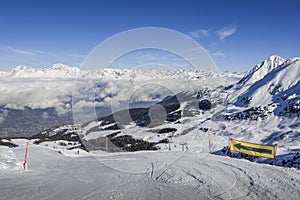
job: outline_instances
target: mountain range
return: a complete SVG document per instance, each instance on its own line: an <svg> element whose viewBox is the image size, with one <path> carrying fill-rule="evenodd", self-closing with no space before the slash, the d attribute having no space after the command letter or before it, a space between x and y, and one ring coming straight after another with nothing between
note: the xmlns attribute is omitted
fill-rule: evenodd
<svg viewBox="0 0 300 200"><path fill-rule="evenodd" d="M215 154L221 154L225 152L228 144L228 137L253 142L274 145L278 145L278 154L282 165L299 168L299 161L294 154L300 150L300 108L299 104L300 100L300 58L293 58L286 60L278 56L273 55L244 74L228 73L213 74L208 72L194 71L123 70L117 69L102 69L95 71L80 71L79 69L59 64L46 69L37 70L29 67L20 66L10 72L2 73L1 79L8 81L21 79L32 80L37 77L42 80L49 78L64 79L73 79L86 80L97 79L98 81L91 84L97 98L86 98L80 93L83 98L76 101L87 106L92 101L96 101L97 106L93 105L98 111L94 117L74 126L53 124L36 135L31 132L32 139L42 138L48 140L69 139L71 141L78 140L86 150L130 151L168 149L167 144L172 144L174 149L185 143L192 151L208 152L205 144L208 131L210 132L212 142L211 151ZM124 101L128 103L128 99L119 99L119 94L128 87L134 86L150 80L164 80L159 85L166 86L165 82L169 80L174 83L178 90L172 90L170 94L164 93L157 94L155 89L151 88L143 90L137 94L137 102L140 102L140 96L153 92L154 98L149 96L144 100L149 103L141 106L130 106L124 109L120 108L103 114L102 104L108 97L112 102L116 99L120 102ZM44 114L46 121L61 116L69 118L66 124L70 124L72 120L72 109L76 105L73 97L73 103L63 114L58 112L59 108L51 107L56 113L48 114L45 106L38 115ZM9 114L17 111L2 105L2 126L8 124ZM188 80L190 86L194 86L192 91L179 87L180 81ZM105 93L101 93L110 87L121 88L115 95L112 89ZM64 96L65 101L63 105L71 104L71 99ZM81 87L80 91L86 91L86 87ZM28 111L37 109L25 107ZM87 107L82 105L83 112ZM86 113L92 111L87 108ZM177 79L178 85L173 81ZM2 134L7 137L8 133ZM32 122L26 125L31 126Z"/></svg>

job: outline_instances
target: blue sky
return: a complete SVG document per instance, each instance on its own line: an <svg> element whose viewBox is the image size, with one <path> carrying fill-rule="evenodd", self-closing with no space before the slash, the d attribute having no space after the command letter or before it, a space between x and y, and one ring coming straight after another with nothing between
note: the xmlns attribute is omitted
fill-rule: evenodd
<svg viewBox="0 0 300 200"><path fill-rule="evenodd" d="M188 0L184 1L168 0L132 1L128 0L124 1L104 0L61 1L57 0L29 1L2 0L0 4L0 70L9 70L22 64L38 68L47 67L55 63L60 62L70 65L79 66L89 52L99 43L115 34L131 29L143 27L160 27L172 29L188 35L201 44L209 52L220 71L246 71L272 54L277 54L285 58L300 57L300 14L299 10L300 1L281 1L275 0L269 1L265 0L259 1L220 1L214 0L200 1Z"/></svg>

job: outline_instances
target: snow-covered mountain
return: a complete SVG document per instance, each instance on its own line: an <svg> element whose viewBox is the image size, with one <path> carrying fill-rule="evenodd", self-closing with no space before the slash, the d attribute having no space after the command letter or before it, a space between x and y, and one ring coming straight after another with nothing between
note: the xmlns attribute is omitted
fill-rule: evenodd
<svg viewBox="0 0 300 200"><path fill-rule="evenodd" d="M271 56L270 58L254 68L243 78L237 84L234 89L234 92L230 95L229 102L236 106L249 108L256 107L270 107L269 110L274 112L275 115L293 114L300 115L300 108L299 103L300 97L300 58L295 58L284 60L277 56Z"/></svg>
<svg viewBox="0 0 300 200"><path fill-rule="evenodd" d="M242 79L236 84L234 88L234 92L229 99L231 102L233 97L234 98L240 95L248 90L250 86L251 86L258 81L264 78L267 74L281 65L285 62L285 60L279 56L275 55L272 55L261 63L256 65L255 67L248 71Z"/></svg>
<svg viewBox="0 0 300 200"><path fill-rule="evenodd" d="M58 63L56 64L55 64L49 68L43 69L35 69L29 66L23 66L25 65L18 66L10 71L2 74L2 77L6 77L4 76L15 78L30 78L35 77L40 78L44 77L63 78L74 78L78 75L79 69L75 67L73 67L59 63Z"/></svg>
<svg viewBox="0 0 300 200"><path fill-rule="evenodd" d="M222 127L227 127L226 134L233 135L234 138L255 142L260 142L270 144L278 144L280 153L286 153L290 151L284 147L290 145L289 149L299 148L300 142L298 134L300 121L299 120L299 91L300 63L298 58L293 58L288 60L284 60L276 55L271 57L255 67L251 70L238 82L229 90L230 94L228 107L220 113L225 102L225 98L228 91L224 90L199 91L200 96L189 98L179 98L184 101L176 101L176 96L173 97L172 109L168 109L164 106L159 109L151 116L151 110L160 105L160 103L147 108L133 109L126 111L122 111L109 116L85 123L82 127L82 138L87 141L91 140L93 145L89 147L94 148L95 141L106 143L99 138L109 137L113 143L119 144L118 139L129 136L128 137L156 144L162 148L161 141L169 141L172 136L172 142L179 144L184 142L184 136L187 132L196 134L196 127L206 130L210 129L213 134L215 134L216 149L222 148L221 144L226 145L224 141L224 131ZM208 100L208 102L213 102L214 106L207 109L203 109L207 104L203 107L200 100ZM128 149L126 145L133 147L131 143L123 144L122 148ZM126 112L130 114L126 118ZM204 98L201 94L206 94ZM133 139L131 142L136 143Z"/></svg>
<svg viewBox="0 0 300 200"><path fill-rule="evenodd" d="M129 90L137 86L144 89L136 93L137 101L156 99L149 105L121 110L102 116L98 116L81 124L72 125L68 123L46 128L33 136L22 139L0 137L0 180L5 183L1 188L0 199L41 199L45 198L62 199L177 199L230 199L234 198L257 199L298 199L300 194L299 186L300 180L300 120L299 116L300 76L300 58L285 60L277 56L272 56L251 70L238 82L240 75L232 73L215 74L193 71L152 71L108 69L82 72L67 66L57 65L45 70L38 70L23 66L18 67L14 72L2 73L3 80L0 85L3 96L0 100L0 124L2 134L6 131L6 136L12 132L11 126L19 128L19 132L26 132L17 126L23 122L25 128L32 127L32 124L41 125L41 121L50 123L59 117L74 117L71 105L71 87L74 80L69 78L79 76L78 97L85 97L85 92L93 94L78 101L84 110L89 104L95 109L107 99L119 102L125 101ZM276 167L265 164L273 164L274 160L247 156L232 151L230 159L227 155L229 138L251 142L272 145L277 145L276 154ZM172 85L180 92L167 96L161 92L161 88L151 87L147 89L144 84L148 80L155 80L155 84L166 86ZM25 174L22 167L25 145L29 139L29 154ZM198 90L186 91L187 87L180 87L187 79L190 85ZM263 165L235 158L245 158ZM228 105L225 99L231 92ZM57 181L57 177L63 177L65 181ZM277 166L292 167L297 169L288 169ZM18 110L19 105L27 106ZM10 189L18 186L18 191ZM100 81L94 81L97 76Z"/></svg>
<svg viewBox="0 0 300 200"><path fill-rule="evenodd" d="M77 76L79 72L79 68L73 67L59 63L58 64L54 64L52 67L42 70L45 74L45 76L56 77L73 78Z"/></svg>
<svg viewBox="0 0 300 200"><path fill-rule="evenodd" d="M10 76L14 77L18 77L27 76L31 74L35 74L36 72L36 70L29 66L21 65L19 66L15 67L17 68L12 69L9 75Z"/></svg>
<svg viewBox="0 0 300 200"><path fill-rule="evenodd" d="M267 74L276 68L281 65L285 62L285 60L279 56L275 55L272 55L267 59L262 62L263 63L258 64L245 75L237 84L238 87L241 87L246 85L250 85L261 79Z"/></svg>
<svg viewBox="0 0 300 200"><path fill-rule="evenodd" d="M70 130L72 134L77 134L87 149L94 150L105 150L104 146L108 143L116 148L111 151L125 151L166 149L166 142L170 141L178 147L182 143L188 143L194 149L205 148L193 143L193 138L198 137L199 129L203 135L210 129L214 139L214 151L217 155L227 145L228 135L238 139L269 144L279 144L279 155L292 155L300 145L299 134L299 76L300 62L298 58L285 60L278 56L273 56L253 68L241 79L241 74L229 73L214 74L200 71L169 71L147 70L103 69L96 71L83 71L58 64L46 70L36 70L26 67L19 67L16 71L23 75L8 78L2 85L7 87L2 91L12 94L17 93L11 100L11 104L7 105L2 113L9 113L3 117L3 122L22 103L28 107L41 108L54 107L58 114L49 115L42 109L42 113L46 120L50 120L49 116L57 117L62 113L74 117L79 116L83 118L80 130ZM41 78L35 87L29 79L22 81L22 76L27 77L29 72L33 74L43 73L52 75L58 71L62 72L64 79L45 79ZM130 105L129 92L134 103L139 102L151 102L151 106L133 107L126 109L117 109L103 115L103 110L99 109L108 106L119 106L124 102ZM50 140L57 138L64 138L69 128L61 127L55 131L50 128L40 135ZM79 99L73 98L73 103L71 107L71 82L65 78L74 76L76 71L79 85L75 93ZM19 89L14 87L9 92L9 88L15 83L19 86L20 81L24 84L29 83L29 85ZM90 115L90 111L98 110L94 119L85 118L85 114ZM41 95L34 95L41 87L47 100L42 101ZM165 88L172 88L171 95L165 92ZM226 98L230 92L229 103L225 104ZM151 87L147 88L145 84L148 80ZM187 87L181 87L187 82ZM136 90L131 95L130 90ZM234 87L225 87L232 84ZM18 118L13 115L11 119ZM80 112L75 112L78 107ZM188 91L191 87L194 91ZM25 98L19 98L22 94ZM109 137L109 142L105 139ZM291 166L296 166L292 162Z"/></svg>
<svg viewBox="0 0 300 200"><path fill-rule="evenodd" d="M227 81L231 82L232 79L239 80L244 73L234 73L226 72L214 73L196 70L160 70L138 69L134 70L124 69L102 68L95 70L80 70L79 68L66 65L61 63L57 63L48 68L38 69L33 68L29 66L20 65L8 72L0 72L0 77L7 78L5 77L16 78L71 78L92 79L117 80L131 80L140 81L158 79L178 79L194 80L223 79L223 81Z"/></svg>

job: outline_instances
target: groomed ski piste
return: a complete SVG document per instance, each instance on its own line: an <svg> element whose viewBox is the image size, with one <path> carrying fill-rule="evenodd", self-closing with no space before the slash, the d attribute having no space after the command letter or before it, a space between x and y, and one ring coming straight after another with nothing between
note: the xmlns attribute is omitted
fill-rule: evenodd
<svg viewBox="0 0 300 200"><path fill-rule="evenodd" d="M89 153L79 149L67 150L65 146L58 145L58 141L35 145L30 140L26 170L23 166L26 140L22 139L16 139L12 141L20 146L11 148L1 146L0 175L1 186L0 199L299 199L300 171L294 168L287 168L255 163L249 161L210 154L200 147L199 140L195 139L195 143L183 151L180 147L171 150L112 153L97 151Z"/></svg>

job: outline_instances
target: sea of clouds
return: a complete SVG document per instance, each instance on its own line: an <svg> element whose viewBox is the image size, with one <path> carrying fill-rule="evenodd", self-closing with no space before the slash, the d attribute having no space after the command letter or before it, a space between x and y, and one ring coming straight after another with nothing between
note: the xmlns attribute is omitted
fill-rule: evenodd
<svg viewBox="0 0 300 200"><path fill-rule="evenodd" d="M168 95L175 95L180 92L185 91L198 91L204 88L213 88L222 85L229 85L237 81L240 76L227 73L219 74L215 74L207 76L198 72L190 72L178 73L174 77L174 72L170 72L173 76L169 76L167 72L152 71L146 72L127 72L119 73L116 69L113 76L110 75L113 73L105 74L101 74L100 78L90 77L80 78L44 77L16 77L4 76L0 77L0 90L1 94L0 103L0 107L7 109L16 109L21 110L26 107L34 109L38 109L55 108L59 115L71 111L76 107L77 110L94 107L111 107L113 111L126 107L129 103L146 102L156 102L161 100ZM4 114L2 113L0 120L3 118ZM117 75L122 73L122 77Z"/></svg>

